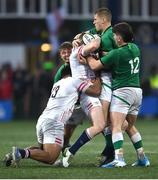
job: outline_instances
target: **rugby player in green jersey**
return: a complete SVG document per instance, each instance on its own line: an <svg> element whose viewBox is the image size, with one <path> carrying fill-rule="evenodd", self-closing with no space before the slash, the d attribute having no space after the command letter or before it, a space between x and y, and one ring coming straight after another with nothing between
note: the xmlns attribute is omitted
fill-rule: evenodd
<svg viewBox="0 0 158 180"><path fill-rule="evenodd" d="M93 24L96 27L88 31L93 34L99 34L101 39L101 40L100 44L94 44L94 47L96 47L96 53L97 51L99 55L101 58L104 54L104 52L108 52L112 50L113 49L117 48L113 35L111 23L112 16L111 11L107 8L101 8L97 9L94 15L94 19ZM105 120L107 123L107 120L109 105L111 101L112 92L111 87L111 74L108 68L105 72L105 70L101 72L102 86L102 90L101 94L99 98L102 104L103 109L104 113ZM113 160L114 158L114 150L111 138L111 132L110 127L106 127L103 133L104 136L106 140L106 145L102 153L101 152L101 156L99 164L100 165L103 163L105 163ZM79 42L76 40L72 42L74 46L77 46Z"/></svg>
<svg viewBox="0 0 158 180"><path fill-rule="evenodd" d="M94 22L95 28L90 30L91 33L99 33L101 36L101 43L99 49L100 54L99 52L100 57L103 57L104 54L114 49L118 48L118 44L115 42L112 30L111 23L111 12L106 8L99 8L95 13L94 18ZM106 67L106 70L105 67L103 72L102 70L102 85L103 89L101 93L100 99L102 103L104 111L105 116L105 120L107 119L108 109L109 109L109 105L111 101L110 96L111 98L112 91L110 91L111 85L111 83L109 83L109 76L110 78L109 68ZM114 150L111 138L111 131L110 127L106 127L103 133L105 133L104 134L106 141L106 145L102 153L101 152L100 166L110 161L114 158ZM139 133L135 126L132 126L132 128L127 128L126 131L130 138L132 138L132 135L138 133L139 135ZM134 143L134 147L140 149L138 148L142 147L142 141L140 141L139 146L135 145L138 143ZM128 125L127 124L125 120L123 129L126 129L124 128Z"/></svg>
<svg viewBox="0 0 158 180"><path fill-rule="evenodd" d="M113 28L114 38L119 48L112 50L109 52L99 60L96 60L92 57L87 58L87 61L92 70L99 70L107 68L107 67L111 69L112 73L112 88L113 92L110 107L110 116L112 131L112 140L115 151L115 158L113 161L101 166L106 168L113 167L122 167L126 165L123 155L123 142L122 125L126 118L129 124L127 129L136 150L138 158L136 162L131 165L134 166L149 166L150 164L149 160L145 155L142 144L142 139L140 133L135 129L134 124L137 118L137 115L141 104L142 98L142 91L140 87L139 77L140 61L140 51L136 44L132 43L133 39L133 33L131 28L129 24L125 23L118 23Z"/></svg>
<svg viewBox="0 0 158 180"><path fill-rule="evenodd" d="M112 17L111 11L107 8L101 8L97 9L94 15L94 19L93 24L96 27L88 31L91 33L96 34L96 33L100 35L101 39L101 43L99 44L97 48L97 52L99 52L99 56L100 58L103 57L104 54L114 49L118 48L118 47L114 39L111 23ZM114 159L114 150L111 137L111 129L109 125L109 121L111 120L107 120L108 116L109 105L110 105L112 95L111 82L111 73L110 69L106 68L106 70L102 71L101 72L102 86L102 90L101 94L99 98L102 104L104 112L105 120L106 121L108 125L103 132L103 134L106 140L106 145L104 149L101 154L99 165L101 166L101 165L111 161ZM125 120L123 129L125 129L127 127L127 123Z"/></svg>
<svg viewBox="0 0 158 180"><path fill-rule="evenodd" d="M62 43L60 46L59 51L59 55L62 60L62 61L65 63L61 65L61 66L56 73L54 79L54 83L55 83L61 79L61 75L63 70L66 66L69 66L69 58L72 50L72 46L71 42L65 41L67 42Z"/></svg>
<svg viewBox="0 0 158 180"><path fill-rule="evenodd" d="M107 8L101 8L97 9L94 15L94 18L93 23L95 27L89 31L94 34L100 34L101 40L100 46L98 47L99 57L103 57L104 53L104 52L108 52L112 50L112 49L116 49L118 47L115 42L113 35L111 23L112 17L111 11ZM111 100L112 93L111 86L111 73L108 68L106 70L102 71L101 70L102 87L102 91L100 97L100 98L104 112L105 120L107 123L108 113L109 107ZM109 126L107 126L103 132L103 134L106 140L106 145L104 149L101 154L99 165L112 161L114 158L114 150L111 138L111 130Z"/></svg>

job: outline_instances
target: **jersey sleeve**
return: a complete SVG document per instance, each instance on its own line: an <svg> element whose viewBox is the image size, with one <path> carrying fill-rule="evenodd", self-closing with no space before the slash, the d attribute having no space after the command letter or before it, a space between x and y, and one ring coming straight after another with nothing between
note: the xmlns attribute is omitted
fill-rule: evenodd
<svg viewBox="0 0 158 180"><path fill-rule="evenodd" d="M62 72L66 66L64 63L58 70L56 74L55 75L54 79L54 83L58 82L62 77Z"/></svg>
<svg viewBox="0 0 158 180"><path fill-rule="evenodd" d="M104 66L108 66L108 67L114 64L115 60L116 61L118 57L117 49L115 50L111 50L107 55L103 56L100 60L101 62Z"/></svg>

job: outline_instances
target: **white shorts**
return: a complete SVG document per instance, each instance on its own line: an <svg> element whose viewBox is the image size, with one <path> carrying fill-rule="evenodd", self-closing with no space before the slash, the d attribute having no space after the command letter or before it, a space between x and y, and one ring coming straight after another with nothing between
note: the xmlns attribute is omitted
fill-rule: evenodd
<svg viewBox="0 0 158 180"><path fill-rule="evenodd" d="M123 87L125 88L120 88L116 90L113 91L112 99L110 107L110 112L118 112L122 113L127 114L137 115L140 107L141 106L142 98L142 90L140 88L128 87Z"/></svg>
<svg viewBox="0 0 158 180"><path fill-rule="evenodd" d="M83 93L82 93L80 97L80 104L83 110L86 114L88 116L91 109L94 109L92 108L100 106L101 107L102 106L100 101L99 98L95 97L92 97L87 95Z"/></svg>
<svg viewBox="0 0 158 180"><path fill-rule="evenodd" d="M100 100L105 100L103 101L111 102L112 94L112 90L110 86L104 83L102 83L102 88L101 93L99 97Z"/></svg>
<svg viewBox="0 0 158 180"><path fill-rule="evenodd" d="M100 100L102 100L106 101L111 102L112 95L112 91L111 82L112 81L111 77L111 73L106 73L102 72L101 74L102 84L102 88L101 93L99 97Z"/></svg>
<svg viewBox="0 0 158 180"><path fill-rule="evenodd" d="M64 123L60 122L59 122L56 120L52 119L48 119L41 117L39 117L36 127L36 131L37 139L40 144L57 144L61 146L62 147L63 147L64 135Z"/></svg>

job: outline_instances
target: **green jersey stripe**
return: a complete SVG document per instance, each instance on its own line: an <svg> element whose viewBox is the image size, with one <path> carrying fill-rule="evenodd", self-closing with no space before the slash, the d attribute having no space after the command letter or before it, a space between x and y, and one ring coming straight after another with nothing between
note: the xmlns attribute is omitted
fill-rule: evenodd
<svg viewBox="0 0 158 180"><path fill-rule="evenodd" d="M102 81L102 85L104 85L110 89L112 90L112 87L107 84L103 82Z"/></svg>

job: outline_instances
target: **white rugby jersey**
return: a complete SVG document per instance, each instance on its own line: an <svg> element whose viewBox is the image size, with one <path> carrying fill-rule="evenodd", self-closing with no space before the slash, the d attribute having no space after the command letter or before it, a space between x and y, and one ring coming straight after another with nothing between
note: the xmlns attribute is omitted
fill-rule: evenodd
<svg viewBox="0 0 158 180"><path fill-rule="evenodd" d="M79 92L85 92L87 89L92 83L88 82L89 81L84 81L77 78L67 77L68 78L64 78L59 81L55 83L52 89L51 94L46 107L41 116L39 117L44 117L41 119L56 119L63 122L64 123L69 119L72 114L74 107L74 106L77 101Z"/></svg>
<svg viewBox="0 0 158 180"><path fill-rule="evenodd" d="M84 65L80 63L79 62L77 58L78 54L82 54L82 50L83 46L81 46L77 48L73 48L72 51L71 55L70 56L70 66L72 74L72 77L77 78L89 79L93 79L95 78L95 74L90 68L88 65Z"/></svg>

